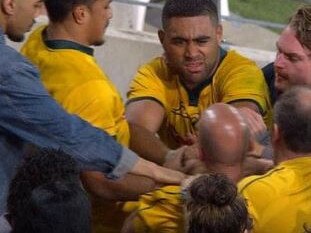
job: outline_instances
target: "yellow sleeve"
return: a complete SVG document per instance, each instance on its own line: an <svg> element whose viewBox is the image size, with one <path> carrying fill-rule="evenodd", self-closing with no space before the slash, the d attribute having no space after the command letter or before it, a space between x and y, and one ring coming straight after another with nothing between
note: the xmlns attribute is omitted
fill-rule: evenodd
<svg viewBox="0 0 311 233"><path fill-rule="evenodd" d="M135 230L135 232L143 232L158 233L156 232L175 233L184 232L183 225L183 212L182 205L180 197L180 186L167 186L146 195L142 195L139 201L139 208L136 217L133 222Z"/></svg>
<svg viewBox="0 0 311 233"><path fill-rule="evenodd" d="M247 204L247 208L250 216L253 222L253 232L261 232L257 229L265 229L264 223L270 218L266 216L267 206L271 206L271 202L275 202L275 195L273 186L277 184L272 184L270 180L265 179L265 175L260 176L253 176L247 177L238 183L238 189L240 193L245 199ZM270 232L271 228L270 230L262 232ZM271 232L276 232L275 230ZM271 208L271 212L273 211Z"/></svg>
<svg viewBox="0 0 311 233"><path fill-rule="evenodd" d="M228 103L240 100L247 100L252 101L256 103L264 115L271 107L269 99L269 95L267 86L265 82L263 74L261 70L255 63L248 59L247 59L232 51L228 53L228 60L224 64L220 66L216 81L218 84L219 89L216 91L219 91L221 100L219 101Z"/></svg>
<svg viewBox="0 0 311 233"><path fill-rule="evenodd" d="M165 85L163 81L163 77L167 77L167 70L160 58L156 58L151 62L140 67L131 83L130 84L130 88L128 94L127 92L128 102L143 99L152 99L158 102L165 107L166 105L165 91L166 89Z"/></svg>
<svg viewBox="0 0 311 233"><path fill-rule="evenodd" d="M271 106L268 88L261 70L254 62L238 54L231 50L220 66L214 77L214 87L216 87L216 92L217 98L219 102L232 103L236 101L242 101L240 100L250 101L256 104L259 108L266 124L269 129L272 125L272 106Z"/></svg>
<svg viewBox="0 0 311 233"><path fill-rule="evenodd" d="M74 89L66 98L63 103L64 108L71 113L78 115L83 119L89 122L94 126L104 130L112 136L116 136L116 120L114 114L115 108L117 108L116 102L118 97L118 93L114 92L104 81L100 80L90 81Z"/></svg>
<svg viewBox="0 0 311 233"><path fill-rule="evenodd" d="M253 222L253 226L254 225L256 221L257 223L258 218L257 214L253 205L252 200L249 195L248 193L248 189L247 187L250 182L253 182L247 178L244 179L238 183L238 189L241 195L242 195L246 202L249 215Z"/></svg>

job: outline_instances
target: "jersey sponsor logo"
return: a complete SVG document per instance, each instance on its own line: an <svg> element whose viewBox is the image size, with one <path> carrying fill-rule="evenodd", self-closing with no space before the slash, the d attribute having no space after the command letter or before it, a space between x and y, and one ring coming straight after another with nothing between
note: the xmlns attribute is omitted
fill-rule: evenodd
<svg viewBox="0 0 311 233"><path fill-rule="evenodd" d="M187 145L192 144L191 136L190 138L189 135L196 135L196 128L195 126L199 119L199 113L197 112L190 114L188 113L186 108L183 102L181 100L178 107L172 109L169 115L168 124L168 133L171 138L180 145Z"/></svg>

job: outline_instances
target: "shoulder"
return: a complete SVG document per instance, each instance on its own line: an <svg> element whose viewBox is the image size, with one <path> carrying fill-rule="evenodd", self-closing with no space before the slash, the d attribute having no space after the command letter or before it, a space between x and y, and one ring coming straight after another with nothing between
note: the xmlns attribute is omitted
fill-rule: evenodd
<svg viewBox="0 0 311 233"><path fill-rule="evenodd" d="M179 186L165 186L160 188L159 188L149 193L142 195L141 196L139 200L139 210L142 211L141 214L147 216L150 214L148 213L153 213L153 215L161 216L162 211L168 211L169 209L169 214L174 213L181 208L182 201L181 194L181 187Z"/></svg>
<svg viewBox="0 0 311 233"><path fill-rule="evenodd" d="M164 106L166 106L168 92L172 90L176 90L177 80L177 75L172 74L169 70L164 58L163 57L159 57L152 60L148 63L140 67L131 83L130 84L130 88L127 94L128 99L131 100L145 98L150 98L155 99L160 102Z"/></svg>
<svg viewBox="0 0 311 233"><path fill-rule="evenodd" d="M42 37L42 31L46 29L47 27L47 25L40 25L33 30L32 31L29 36L25 43L26 45L27 41L29 41L35 39L41 39Z"/></svg>
<svg viewBox="0 0 311 233"><path fill-rule="evenodd" d="M277 185L279 187L277 188L282 188L282 175L286 168L282 166L277 166L277 167L271 170L265 174L263 175L246 177L238 183L238 188L240 192L240 193L244 194L245 193L251 193L253 192L259 195L274 189Z"/></svg>
<svg viewBox="0 0 311 233"><path fill-rule="evenodd" d="M169 85L169 76L167 67L163 58L159 57L158 57L143 65L139 68L135 76L130 85L130 92L129 96L131 96L139 91L148 92L152 91L155 93L162 93L165 89L166 86Z"/></svg>
<svg viewBox="0 0 311 233"><path fill-rule="evenodd" d="M261 70L257 64L252 60L240 54L233 50L229 50L227 53L227 55L222 62L220 66L220 68L221 68L227 71L226 72L230 71L234 71L255 72L261 75L262 76Z"/></svg>
<svg viewBox="0 0 311 233"><path fill-rule="evenodd" d="M0 53L1 55L0 59L0 63L2 67L0 70L1 78L7 77L14 78L14 75L19 74L23 74L24 76L28 76L28 75L37 77L38 78L39 74L37 69L23 56L14 49L6 45L0 45Z"/></svg>
<svg viewBox="0 0 311 233"><path fill-rule="evenodd" d="M141 78L143 77L147 79L151 79L156 80L156 79L166 82L164 81L169 81L171 75L168 67L163 57L158 57L151 60L151 61L141 66L140 67L136 75L136 78Z"/></svg>
<svg viewBox="0 0 311 233"><path fill-rule="evenodd" d="M110 106L113 109L117 107L116 103L118 102L122 103L121 97L119 93L115 87L104 80L97 79L93 79L85 82L76 83L72 83L71 89L69 90L67 95L65 99L66 103L71 102L78 104L81 103L87 104L88 106L91 104L99 107L98 112L99 112L103 109L107 110ZM64 91L63 89L59 91ZM63 87L66 88L66 85Z"/></svg>
<svg viewBox="0 0 311 233"><path fill-rule="evenodd" d="M163 57L157 57L152 59L146 63L142 65L141 65L139 69L148 69L153 70L164 69L165 62Z"/></svg>
<svg viewBox="0 0 311 233"><path fill-rule="evenodd" d="M255 65L256 67L256 65L255 61L252 60L245 56L234 50L228 50L226 58L231 61L235 61L235 62L243 64Z"/></svg>
<svg viewBox="0 0 311 233"><path fill-rule="evenodd" d="M21 48L21 53L27 57L31 58L37 56L38 52L39 52L38 49L42 50L43 45L42 32L47 26L45 25L41 25L33 30L26 40Z"/></svg>
<svg viewBox="0 0 311 233"><path fill-rule="evenodd" d="M181 198L181 186L165 186L160 188L159 188L147 194L141 196L140 201L148 199L150 200L151 199L155 201L159 200L163 200L177 202L175 201Z"/></svg>

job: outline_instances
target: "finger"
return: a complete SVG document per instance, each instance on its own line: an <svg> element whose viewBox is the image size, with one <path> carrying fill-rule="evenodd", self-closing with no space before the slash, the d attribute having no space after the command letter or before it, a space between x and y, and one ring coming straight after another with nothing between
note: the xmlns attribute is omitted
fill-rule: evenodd
<svg viewBox="0 0 311 233"><path fill-rule="evenodd" d="M266 126L261 115L252 110L248 109L244 109L242 112L242 114L244 117L252 134L253 135L255 136L260 133L266 130Z"/></svg>
<svg viewBox="0 0 311 233"><path fill-rule="evenodd" d="M197 144L198 138L195 134L189 133L187 133L187 136L186 136L190 144L191 145L195 144L196 142Z"/></svg>
<svg viewBox="0 0 311 233"><path fill-rule="evenodd" d="M199 165L198 162L198 160L194 159L190 159L192 160L188 160L187 162L183 167L182 172L186 173L187 174L197 166Z"/></svg>
<svg viewBox="0 0 311 233"><path fill-rule="evenodd" d="M185 152L185 158L186 160L195 158L195 159L199 158L199 152L200 152L198 144L194 144L196 145L189 146L185 149L184 154Z"/></svg>
<svg viewBox="0 0 311 233"><path fill-rule="evenodd" d="M256 141L253 137L251 137L249 146L249 150L247 151L246 156L252 157L261 158L262 153L264 148L264 146L263 146Z"/></svg>

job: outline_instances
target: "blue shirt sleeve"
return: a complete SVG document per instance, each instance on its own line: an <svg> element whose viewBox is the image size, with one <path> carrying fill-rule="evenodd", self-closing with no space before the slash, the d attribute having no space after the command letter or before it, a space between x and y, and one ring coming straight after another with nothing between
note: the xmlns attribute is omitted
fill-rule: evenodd
<svg viewBox="0 0 311 233"><path fill-rule="evenodd" d="M77 116L66 113L62 107L58 105L45 89L40 81L38 71L29 63L24 59L14 62L10 61L7 65L2 63L5 68L1 69L0 77L0 125L4 130L26 141L42 147L49 147L57 149L61 149L65 152L72 155L86 170L95 170L103 172L110 178L114 179L119 177L130 170L136 162L138 158L134 152L120 146L115 140L102 130L93 127L88 123Z"/></svg>

